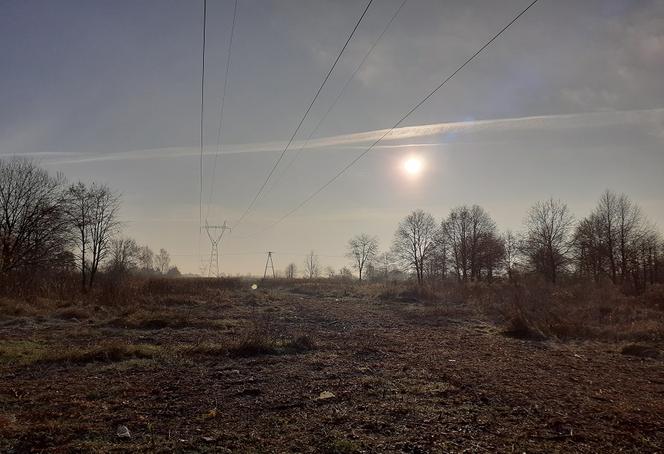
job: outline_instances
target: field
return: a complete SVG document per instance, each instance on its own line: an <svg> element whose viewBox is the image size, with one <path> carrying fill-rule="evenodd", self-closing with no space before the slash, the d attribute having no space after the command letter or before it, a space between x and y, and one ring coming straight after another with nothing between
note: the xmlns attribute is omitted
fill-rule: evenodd
<svg viewBox="0 0 664 454"><path fill-rule="evenodd" d="M252 291L247 280L179 280L148 282L114 302L98 300L62 301L56 298L0 299L0 452L315 452L338 453L365 452L660 452L664 450L664 363L661 352L664 338L662 306L626 299L614 307L591 306L596 325L590 322L589 306L565 319L551 311L544 316L534 308L534 295L524 292L502 296L491 290L419 290L406 286L317 281L267 281ZM578 297L571 289L566 296L537 300L552 307ZM118 437L118 426L127 426L130 437Z"/></svg>

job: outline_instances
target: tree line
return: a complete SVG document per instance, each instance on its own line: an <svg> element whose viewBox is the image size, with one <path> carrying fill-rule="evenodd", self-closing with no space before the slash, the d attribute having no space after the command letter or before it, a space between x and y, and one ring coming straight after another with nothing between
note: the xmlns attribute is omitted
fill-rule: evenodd
<svg viewBox="0 0 664 454"><path fill-rule="evenodd" d="M92 288L100 270L112 273L138 272L168 274L179 274L176 268L171 268L169 255L163 248L156 256L148 246L139 246L133 239L122 237L122 224L119 215L121 201L119 194L107 186L96 183L69 183L62 174L51 175L33 161L20 158L0 161L0 279L14 275L35 277L53 274L79 272L81 289L87 291Z"/></svg>
<svg viewBox="0 0 664 454"><path fill-rule="evenodd" d="M629 291L641 292L649 285L664 282L664 243L660 234L648 220L639 206L625 195L606 190L601 196L595 209L585 218L577 220L563 201L551 199L535 203L527 212L521 232L499 231L495 222L486 210L477 205L454 207L443 220L437 221L433 215L422 210L414 210L399 223L390 250L382 254L378 254L378 239L365 234L357 235L349 241L347 254L360 278L386 276L393 270L402 270L412 274L419 283L434 279L454 279L460 282L489 281L499 277L514 281L522 274L538 274L554 284L564 278L576 276L597 281L607 280Z"/></svg>

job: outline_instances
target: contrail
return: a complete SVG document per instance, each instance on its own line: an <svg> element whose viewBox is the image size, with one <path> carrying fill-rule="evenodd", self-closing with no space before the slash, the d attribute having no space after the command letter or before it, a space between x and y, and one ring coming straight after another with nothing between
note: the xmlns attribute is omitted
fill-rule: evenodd
<svg viewBox="0 0 664 454"><path fill-rule="evenodd" d="M384 139L385 144L375 147L381 149L411 146L438 145L451 142L450 136L469 135L490 132L555 131L588 129L624 125L646 125L654 128L656 135L660 136L664 119L664 109L659 109L581 113L465 121L408 126L395 129L389 136ZM59 165L108 161L185 158L199 155L200 149L193 147L166 147L162 148L136 150L103 154L89 154L73 157L71 153L64 154L40 152L38 156L59 156L52 159L44 159L44 164ZM383 129L318 138L309 141L306 150L353 150L382 136L387 130ZM245 144L227 145L223 154L236 154L270 152L280 151L283 147L283 142L262 142ZM398 142L433 137L437 139L426 144L416 143L398 144ZM204 149L204 155L214 155L216 150L210 147Z"/></svg>

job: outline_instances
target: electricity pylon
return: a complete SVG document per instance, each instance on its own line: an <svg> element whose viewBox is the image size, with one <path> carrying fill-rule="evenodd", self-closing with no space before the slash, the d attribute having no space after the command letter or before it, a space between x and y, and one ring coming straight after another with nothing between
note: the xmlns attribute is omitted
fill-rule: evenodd
<svg viewBox="0 0 664 454"><path fill-rule="evenodd" d="M272 256L272 252L268 252L264 273L264 279L265 279L267 275L268 265L271 269L273 278L276 278L276 275L273 262Z"/></svg>
<svg viewBox="0 0 664 454"><path fill-rule="evenodd" d="M226 225L226 220L221 226L217 225L209 225L206 219L205 224L205 229L210 240L211 244L210 262L208 269L208 277L214 276L215 277L219 277L219 256L218 247L226 230L231 230L231 228ZM212 274L213 268L214 266L214 274Z"/></svg>

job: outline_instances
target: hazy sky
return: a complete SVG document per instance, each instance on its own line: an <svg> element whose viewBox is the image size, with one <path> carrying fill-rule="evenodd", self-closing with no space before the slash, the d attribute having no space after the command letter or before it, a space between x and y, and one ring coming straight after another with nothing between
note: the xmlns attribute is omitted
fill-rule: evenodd
<svg viewBox="0 0 664 454"><path fill-rule="evenodd" d="M375 0L292 147L253 213L223 241L221 267L226 273L262 273L267 249L275 251L274 262L280 270L293 260L301 269L304 255L312 249L321 255L321 265L341 267L347 238L362 231L379 237L383 249L389 247L397 222L413 208L424 208L440 219L455 205L478 203L489 211L501 228L519 229L528 206L550 196L565 200L578 218L587 215L604 188L626 193L640 203L652 221L664 227L664 0L541 0L485 52L408 119L404 129L382 143L309 204L274 228L255 234L290 210L362 151L450 73L531 0L409 0L307 147L286 167L402 1ZM104 182L122 192L125 233L156 249L165 247L183 272L197 272L209 249L206 237L199 237L199 127L202 1L64 1L3 0L0 4L0 155L34 156L49 170L62 172L71 180ZM222 136L209 222L234 222L245 209L293 131L363 9L365 1L301 0L239 0ZM209 0L205 133L205 208L209 197L233 0ZM406 176L401 168L404 158L419 155L426 165L418 179Z"/></svg>

